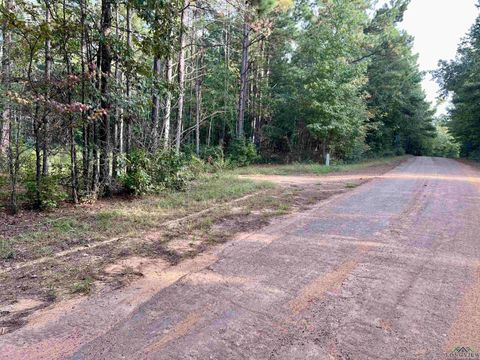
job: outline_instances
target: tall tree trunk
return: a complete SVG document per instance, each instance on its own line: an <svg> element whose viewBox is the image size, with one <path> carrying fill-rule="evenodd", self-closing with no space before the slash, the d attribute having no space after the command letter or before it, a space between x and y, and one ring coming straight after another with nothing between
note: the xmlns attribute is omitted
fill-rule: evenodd
<svg viewBox="0 0 480 360"><path fill-rule="evenodd" d="M42 174L43 176L47 175L49 170L48 157L48 145L50 134L48 116L44 116L43 123L43 148L42 150L43 154ZM51 30L49 29L47 35L45 42L45 81L48 89L50 84L51 76L52 61L51 54L51 41L49 31ZM45 0L45 22L48 28L49 28L50 24L50 0ZM49 98L49 94L47 89L47 99Z"/></svg>
<svg viewBox="0 0 480 360"><path fill-rule="evenodd" d="M111 196L111 179L110 172L111 156L110 121L110 112L111 108L110 89L109 83L111 74L112 57L112 53L110 41L110 34L112 22L112 0L102 0L101 41L100 40L101 74L100 92L101 96L101 108L104 110L99 127L100 159L100 175L101 195L106 196Z"/></svg>
<svg viewBox="0 0 480 360"><path fill-rule="evenodd" d="M115 114L113 124L113 133L112 140L113 144L112 159L112 174L114 178L118 177L120 169L119 158L121 154L119 140L119 135L121 131L122 121L122 111L121 107L117 102L115 106ZM120 69L120 61L117 55L115 62L115 68L114 72L115 80L115 86L117 92L119 88L121 83L122 75ZM120 42L119 18L119 3L115 3L115 38L117 42Z"/></svg>
<svg viewBox="0 0 480 360"><path fill-rule="evenodd" d="M164 136L163 143L164 149L168 149L170 145L170 139L171 117L171 113L172 101L171 97L172 97L170 88L172 84L173 80L173 62L170 54L166 63L166 78L167 84L169 88L166 95L165 100L164 124Z"/></svg>
<svg viewBox="0 0 480 360"><path fill-rule="evenodd" d="M74 204L78 204L79 200L78 193L78 178L77 157L77 153L75 139L75 131L74 124L72 123L69 127L70 152L71 176L71 182L72 200ZM71 120L73 121L73 116L70 116Z"/></svg>
<svg viewBox="0 0 480 360"><path fill-rule="evenodd" d="M261 40L260 45L260 56L259 71L260 71L259 75L258 96L258 108L256 125L253 130L254 137L253 142L259 146L261 142L260 135L260 130L263 125L263 94L265 83L265 40Z"/></svg>
<svg viewBox="0 0 480 360"><path fill-rule="evenodd" d="M195 134L196 154L199 155L200 153L200 126L202 114L202 94L203 72L204 48L202 43L202 39L204 35L204 31L202 31L198 40L200 41L200 48L199 53L196 60L195 83L195 102L196 106L195 117ZM200 1L198 6L201 6Z"/></svg>
<svg viewBox="0 0 480 360"><path fill-rule="evenodd" d="M42 170L41 149L40 138L41 140L40 129L39 112L39 108L38 103L35 107L35 114L33 120L33 126L35 142L35 158L36 162L35 171L36 186L35 193L35 202L34 207L37 209L41 208L42 204L41 195L41 190L42 182L41 184Z"/></svg>
<svg viewBox="0 0 480 360"><path fill-rule="evenodd" d="M6 21L2 27L2 35L3 39L2 50L2 84L4 91L8 91L10 89L11 61L10 57L12 42L12 34ZM11 110L9 101L5 101L0 121L0 162L2 157L2 154L10 141L9 135L10 131ZM5 0L4 5L5 11L8 12L12 11L14 4L14 0Z"/></svg>
<svg viewBox="0 0 480 360"><path fill-rule="evenodd" d="M125 77L126 75L126 97L127 105L125 121L125 151L127 159L127 171L129 171L129 165L128 160L131 153L132 147L132 116L130 106L129 104L131 96L131 67L129 63L127 66ZM132 16L132 12L129 1L126 5L126 20L127 52L130 58L132 50L132 33L131 28Z"/></svg>
<svg viewBox="0 0 480 360"><path fill-rule="evenodd" d="M195 132L196 138L195 136L196 142L196 152L198 156L200 153L200 124L201 120L202 98L202 81L201 74L197 73L197 77L195 87L196 107L195 120L196 118Z"/></svg>
<svg viewBox="0 0 480 360"><path fill-rule="evenodd" d="M224 70L225 74L224 83L224 115L222 119L221 131L219 141L219 145L223 148L225 143L227 116L231 114L231 110L229 106L229 75L228 77L230 66L230 25L228 20L230 16L229 8L227 3L226 13L227 13L224 23Z"/></svg>
<svg viewBox="0 0 480 360"><path fill-rule="evenodd" d="M158 82L161 72L161 63L159 58L155 57L153 61L153 68L154 86L152 92L152 107L151 118L152 128L150 146L152 152L155 152L158 148L159 119L160 109L160 98L158 92Z"/></svg>
<svg viewBox="0 0 480 360"><path fill-rule="evenodd" d="M19 168L20 166L20 126L14 113L12 117L11 113L8 124L9 125L8 134L8 159L10 182L10 209L13 214L16 214L18 211L17 188Z"/></svg>
<svg viewBox="0 0 480 360"><path fill-rule="evenodd" d="M244 124L246 101L248 94L248 52L250 44L249 33L250 33L249 18L249 6L247 2L245 2L245 11L243 23L242 51L241 61L240 82L240 89L238 110L237 127L237 138L242 139L244 138Z"/></svg>
<svg viewBox="0 0 480 360"><path fill-rule="evenodd" d="M189 0L183 0L183 6L181 14L180 46L178 65L178 82L179 88L178 109L177 122L176 145L176 152L179 153L182 140L183 124L184 101L185 95L185 58L186 38L185 34L187 25L187 9L189 4Z"/></svg>
<svg viewBox="0 0 480 360"><path fill-rule="evenodd" d="M6 130L2 140L7 143L7 152L10 186L10 208L12 213L15 214L18 212L17 189L20 149L20 132L18 123L16 119L16 115L12 113L12 109L8 100L3 108L2 117L2 129ZM11 74L11 58L12 35L7 22L3 27L3 39L2 80L5 91L10 90ZM14 0L5 0L4 5L5 11L9 12L13 11L14 5Z"/></svg>
<svg viewBox="0 0 480 360"><path fill-rule="evenodd" d="M73 114L69 113L67 117L69 121L68 124L69 133L70 153L71 179L71 188L72 200L74 204L78 204L79 199L78 196L78 177L77 158L75 136L75 123ZM64 55L64 59L66 66L67 78L71 75L72 71L70 59L72 59L68 51L68 40L69 36L66 32L63 45ZM66 30L67 26L67 22L66 15L67 11L66 4L66 0L63 0L63 25ZM69 87L67 90L67 100L68 104L72 104L72 92Z"/></svg>
<svg viewBox="0 0 480 360"><path fill-rule="evenodd" d="M82 153L83 171L83 189L86 194L89 194L91 189L90 184L91 184L90 173L91 154L90 147L90 138L91 128L87 121L85 112L82 112L81 116L83 145ZM87 53L86 38L86 32L87 30L85 25L86 17L85 0L80 0L81 32L81 71L82 75L81 82L81 100L82 104L85 104L86 98L86 78L87 74L86 59Z"/></svg>

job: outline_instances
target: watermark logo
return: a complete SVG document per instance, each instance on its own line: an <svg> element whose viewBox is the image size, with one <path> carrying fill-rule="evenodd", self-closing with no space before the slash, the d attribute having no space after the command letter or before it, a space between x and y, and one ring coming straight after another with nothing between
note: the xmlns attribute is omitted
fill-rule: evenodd
<svg viewBox="0 0 480 360"><path fill-rule="evenodd" d="M473 348L466 346L459 346L454 348L451 352L446 353L447 360L448 359L480 359L480 353L475 351Z"/></svg>

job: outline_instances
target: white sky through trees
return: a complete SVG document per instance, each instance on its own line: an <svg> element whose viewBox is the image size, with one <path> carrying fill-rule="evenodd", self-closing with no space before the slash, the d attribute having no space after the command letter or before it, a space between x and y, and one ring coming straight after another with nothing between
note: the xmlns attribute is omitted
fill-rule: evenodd
<svg viewBox="0 0 480 360"><path fill-rule="evenodd" d="M419 64L422 71L428 71L436 69L439 60L448 60L454 58L459 43L473 24L480 10L476 6L476 0L412 0L406 13L403 23L399 26L415 37L414 51L419 54ZM437 101L438 84L427 74L423 83L423 86L431 103L435 105ZM439 113L446 113L447 104L439 104Z"/></svg>

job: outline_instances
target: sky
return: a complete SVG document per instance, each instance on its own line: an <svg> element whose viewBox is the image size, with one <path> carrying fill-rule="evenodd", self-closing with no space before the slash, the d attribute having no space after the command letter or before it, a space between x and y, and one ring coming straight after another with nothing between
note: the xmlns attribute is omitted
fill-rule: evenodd
<svg viewBox="0 0 480 360"><path fill-rule="evenodd" d="M419 54L419 63L421 71L428 71L436 69L439 60L449 60L454 58L458 45L473 24L479 12L475 5L477 0L412 0L404 17L404 21L399 26L415 37L414 47L414 51ZM427 74L423 83L428 99L434 106L437 102L437 95L439 88L435 81ZM439 104L438 114L446 113L446 109L448 104Z"/></svg>

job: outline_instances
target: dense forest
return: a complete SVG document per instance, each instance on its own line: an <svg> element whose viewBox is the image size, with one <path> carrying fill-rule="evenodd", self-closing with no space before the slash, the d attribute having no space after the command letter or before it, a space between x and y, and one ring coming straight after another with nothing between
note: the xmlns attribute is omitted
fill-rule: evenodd
<svg viewBox="0 0 480 360"><path fill-rule="evenodd" d="M480 158L480 121L479 117L480 109L480 104L477 99L480 93L480 16L471 28L469 32L463 40L458 49L456 59L449 61L441 61L438 69L435 74L438 81L442 88L444 97L448 99L451 95L452 104L449 110L449 115L444 121L444 125L459 143L461 147L461 155L479 160Z"/></svg>
<svg viewBox="0 0 480 360"><path fill-rule="evenodd" d="M253 162L323 161L328 152L336 161L353 161L368 157L401 154L429 154L443 147L434 143L450 140L448 133L439 132L434 125L434 111L426 100L421 84L422 79L412 47L413 37L398 29L409 0L394 0L380 7L370 0L4 0L0 10L2 29L1 57L0 186L7 189L10 208L15 212L19 206L19 192L24 193L33 208L47 208L67 198L74 202L108 196L122 189L139 194L180 187L201 168L239 166ZM469 101L479 89L474 80L479 55L471 47L477 45L480 25L476 25L457 62L445 65L445 88L455 91L458 106L452 115L454 134L465 138L464 151L478 148L480 126L472 127L469 116L478 104ZM469 133L464 134L467 122Z"/></svg>

